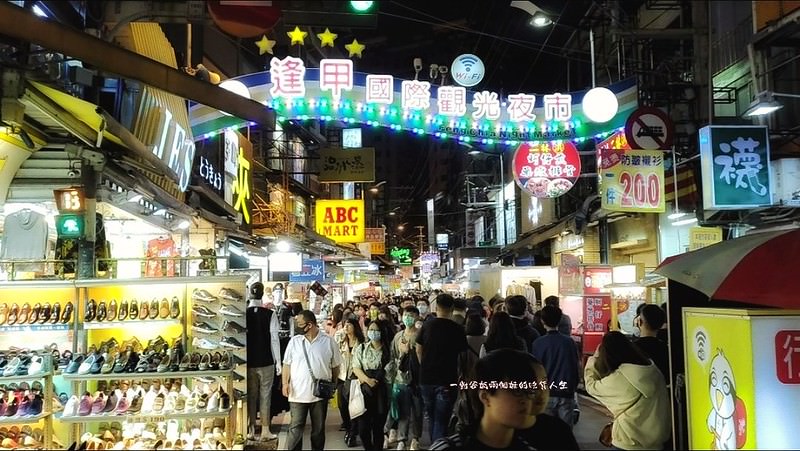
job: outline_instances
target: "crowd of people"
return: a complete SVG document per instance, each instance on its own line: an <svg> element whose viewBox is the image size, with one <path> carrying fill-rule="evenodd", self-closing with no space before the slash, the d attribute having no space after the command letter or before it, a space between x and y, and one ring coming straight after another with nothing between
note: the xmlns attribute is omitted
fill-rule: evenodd
<svg viewBox="0 0 800 451"><path fill-rule="evenodd" d="M524 296L497 297L487 302L478 295L468 300L441 293L428 296L414 294L380 301L370 298L336 305L320 329L313 312L305 310L295 316L295 332L283 357L282 392L289 399L291 416L287 449L300 449L305 420L310 414L312 450L323 450L330 381L334 381L345 443L352 448L360 443L366 450L421 449L423 428L430 434L430 450L475 449L579 449L572 429L579 419L577 393L582 370L586 391L606 406L615 418L600 439L615 449L661 449L670 437L671 414L666 385L668 380L667 345L657 336L666 318L660 307L647 304L637 312L635 324L641 332L635 342L617 331L606 334L597 352L582 366L580 352L571 336L571 319L561 311L557 297L548 297L537 312Z"/></svg>

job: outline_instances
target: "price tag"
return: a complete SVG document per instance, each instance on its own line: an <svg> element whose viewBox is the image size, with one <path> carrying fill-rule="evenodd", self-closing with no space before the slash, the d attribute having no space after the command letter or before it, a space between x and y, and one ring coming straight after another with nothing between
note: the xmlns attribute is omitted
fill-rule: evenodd
<svg viewBox="0 0 800 451"><path fill-rule="evenodd" d="M644 151L630 150L622 154L617 162L600 169L600 187L602 208L611 211L661 213L665 211L664 188L664 162L663 153L659 151Z"/></svg>

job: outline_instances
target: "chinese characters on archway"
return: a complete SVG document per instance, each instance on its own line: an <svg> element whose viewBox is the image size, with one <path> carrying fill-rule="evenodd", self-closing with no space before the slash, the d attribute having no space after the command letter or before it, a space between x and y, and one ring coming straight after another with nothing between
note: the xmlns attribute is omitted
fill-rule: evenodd
<svg viewBox="0 0 800 451"><path fill-rule="evenodd" d="M401 101L401 108L405 110L429 110L434 102L439 115L453 117L462 117L468 114L467 108L471 107L470 116L475 120L483 119L492 120L500 119L502 110L506 112L511 122L528 122L537 119L534 110L536 95L519 93L509 95L504 102L497 92L483 91L475 92L470 101L465 87L457 86L441 86L436 89L436 101L432 102L431 84L427 81L403 80L400 85ZM291 99L305 96L305 65L301 59L288 56L282 59L272 58L270 63L272 86L269 91L273 99ZM319 86L322 91L330 91L333 102L339 102L344 91L352 91L354 84L353 62L349 59L322 59L320 63L319 78ZM392 104L394 100L394 77L390 75L367 75L364 103ZM542 96L542 102L544 117L546 121L569 121L572 117L572 97L568 94L557 93Z"/></svg>
<svg viewBox="0 0 800 451"><path fill-rule="evenodd" d="M523 144L518 147L513 158L513 168L515 180L521 188L535 197L544 198L552 198L561 196L572 188L580 174L581 165L578 151L572 143L564 141L556 142L552 141L533 144Z"/></svg>

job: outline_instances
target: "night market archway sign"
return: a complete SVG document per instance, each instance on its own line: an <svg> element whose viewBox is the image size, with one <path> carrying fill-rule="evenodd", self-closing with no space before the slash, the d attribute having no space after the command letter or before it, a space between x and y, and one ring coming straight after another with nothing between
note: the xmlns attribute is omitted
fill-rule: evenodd
<svg viewBox="0 0 800 451"><path fill-rule="evenodd" d="M235 86L234 90L275 110L279 121L314 119L389 128L467 142L516 146L524 142L565 141L581 142L589 139L606 137L624 126L628 117L638 104L635 79L625 80L607 87L617 97L618 109L611 119L602 123L591 122L583 112L582 101L587 91L541 95L514 92L503 98L496 92L482 90L470 91L460 86L435 86L426 81L404 80L388 75L368 74L354 71L352 59L322 59L319 68L307 68L299 57L272 58L270 70L236 77L227 83ZM247 122L203 105L194 104L190 108L190 118L193 134L198 139L211 137L227 129L247 126Z"/></svg>

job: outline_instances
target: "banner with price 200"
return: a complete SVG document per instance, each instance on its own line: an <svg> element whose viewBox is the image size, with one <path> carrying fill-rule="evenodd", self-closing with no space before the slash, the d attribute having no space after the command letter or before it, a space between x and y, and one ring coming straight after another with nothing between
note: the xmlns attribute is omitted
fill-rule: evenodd
<svg viewBox="0 0 800 451"><path fill-rule="evenodd" d="M601 150L600 179L600 191L602 208L611 211L661 213L665 212L664 187L664 155L662 151L639 150L630 150L618 151L610 150Z"/></svg>

